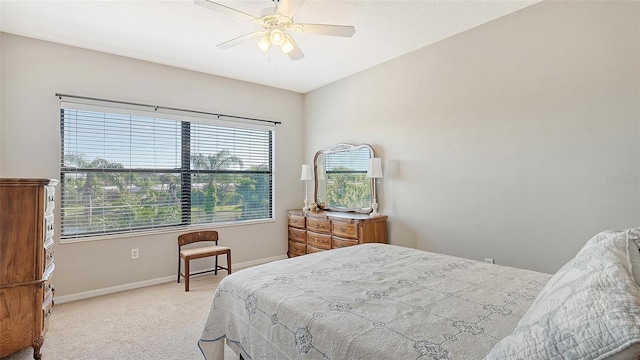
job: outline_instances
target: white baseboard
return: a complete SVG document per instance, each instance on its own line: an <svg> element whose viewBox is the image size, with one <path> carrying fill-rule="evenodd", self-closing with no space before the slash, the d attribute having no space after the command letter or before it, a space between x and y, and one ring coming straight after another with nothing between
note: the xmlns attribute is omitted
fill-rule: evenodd
<svg viewBox="0 0 640 360"><path fill-rule="evenodd" d="M55 297L55 303L59 304L71 302L124 291L176 281L177 279L177 274L174 275L137 282L99 289L78 293ZM287 255L278 256L232 264L232 271L236 271L254 266L279 260L286 259Z"/></svg>

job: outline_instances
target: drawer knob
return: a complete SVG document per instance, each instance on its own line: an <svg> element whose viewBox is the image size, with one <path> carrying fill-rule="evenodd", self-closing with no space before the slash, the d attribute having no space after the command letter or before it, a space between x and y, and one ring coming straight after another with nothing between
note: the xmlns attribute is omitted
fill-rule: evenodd
<svg viewBox="0 0 640 360"><path fill-rule="evenodd" d="M345 232L347 231L347 228L346 227L342 227L341 225L340 230L340 231Z"/></svg>

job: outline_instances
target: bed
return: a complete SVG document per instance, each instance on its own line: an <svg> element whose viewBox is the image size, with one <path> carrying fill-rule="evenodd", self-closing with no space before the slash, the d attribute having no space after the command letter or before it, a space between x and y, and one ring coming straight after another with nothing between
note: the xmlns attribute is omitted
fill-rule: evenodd
<svg viewBox="0 0 640 360"><path fill-rule="evenodd" d="M554 275L507 267L387 244L366 244L312 254L253 267L231 274L221 281L216 292L198 345L207 360L223 360L225 343L245 359L516 359L561 359L636 359L640 358L640 292L632 270L640 268L640 258L634 230L603 232L593 237L575 257Z"/></svg>

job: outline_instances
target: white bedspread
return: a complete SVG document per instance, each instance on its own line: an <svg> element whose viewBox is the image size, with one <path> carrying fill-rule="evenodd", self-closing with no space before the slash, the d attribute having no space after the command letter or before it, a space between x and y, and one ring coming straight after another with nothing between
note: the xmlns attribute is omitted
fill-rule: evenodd
<svg viewBox="0 0 640 360"><path fill-rule="evenodd" d="M495 343L511 332L551 275L496 265L386 244L364 244L275 262L243 270L223 278L217 290L199 344L207 360L223 360L224 338L247 359L337 359L480 359L485 357Z"/></svg>

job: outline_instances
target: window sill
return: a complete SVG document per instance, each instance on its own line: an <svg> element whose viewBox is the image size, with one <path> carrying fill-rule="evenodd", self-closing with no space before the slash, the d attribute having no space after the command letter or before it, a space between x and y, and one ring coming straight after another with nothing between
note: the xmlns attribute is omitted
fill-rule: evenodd
<svg viewBox="0 0 640 360"><path fill-rule="evenodd" d="M221 223L209 224L193 225L181 227L152 230L136 232L122 233L77 238L59 239L59 245L69 244L105 240L131 238L138 237L151 236L161 234L169 234L182 233L190 231L195 231L203 229L216 229L241 226L248 226L275 222L276 220L274 218L270 219L247 221L240 223Z"/></svg>

